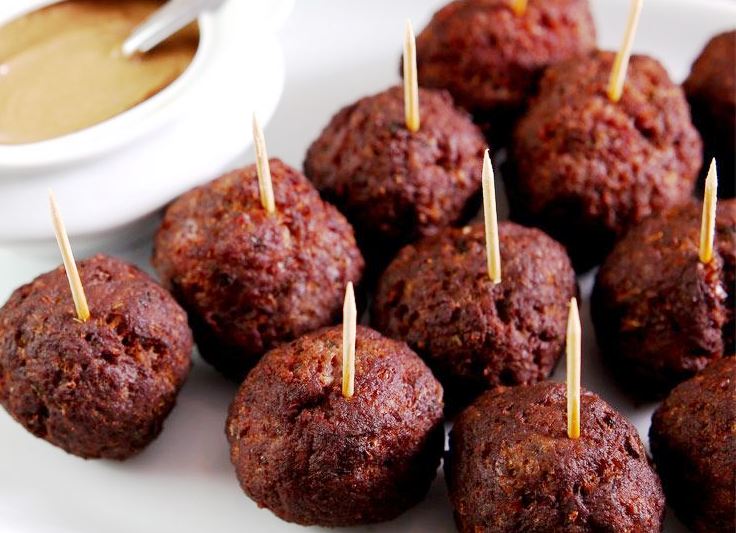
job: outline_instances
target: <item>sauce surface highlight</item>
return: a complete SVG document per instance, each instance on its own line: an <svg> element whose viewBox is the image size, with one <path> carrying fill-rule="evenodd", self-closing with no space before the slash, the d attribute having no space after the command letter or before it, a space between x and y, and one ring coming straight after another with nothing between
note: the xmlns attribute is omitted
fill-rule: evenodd
<svg viewBox="0 0 736 533"><path fill-rule="evenodd" d="M120 50L123 42L133 29L162 5L158 0L67 0L27 14L0 26L0 144L19 144L41 141L77 131L111 118L141 103L165 88L181 75L191 62L199 45L199 34L196 24L187 27L145 55L125 58Z"/></svg>

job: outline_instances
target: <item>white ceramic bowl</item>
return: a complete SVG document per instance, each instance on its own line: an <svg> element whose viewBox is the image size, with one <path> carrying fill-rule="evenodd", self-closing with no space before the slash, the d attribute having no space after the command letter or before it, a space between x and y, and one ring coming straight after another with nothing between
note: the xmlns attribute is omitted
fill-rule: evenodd
<svg viewBox="0 0 736 533"><path fill-rule="evenodd" d="M213 15L206 13L199 20L201 35L199 45L193 61L183 74L162 91L129 110L103 122L73 133L48 140L33 143L16 145L0 145L0 174L5 175L70 163L99 156L106 151L125 144L135 138L163 124L185 108L192 95L191 87L205 66L204 58L212 55ZM37 0L30 2L15 2L11 0L10 6L21 4L23 8L20 12L14 9L9 10L10 19L34 11L43 6L55 3L61 0ZM0 16L4 20L8 20L4 11Z"/></svg>
<svg viewBox="0 0 736 533"><path fill-rule="evenodd" d="M233 162L250 144L250 117L254 111L264 124L270 119L281 95L284 77L283 56L275 33L293 6L293 0L272 0L266 3L229 0L216 12L204 14L199 20L201 33L200 45L192 64L175 82L156 95L132 109L95 126L54 139L23 145L0 145L0 243L32 243L51 239L46 197L49 188L53 188L58 196L70 234L87 238L115 235L154 212L186 189L212 178ZM0 23L47 4L54 0L5 0L0 5Z"/></svg>

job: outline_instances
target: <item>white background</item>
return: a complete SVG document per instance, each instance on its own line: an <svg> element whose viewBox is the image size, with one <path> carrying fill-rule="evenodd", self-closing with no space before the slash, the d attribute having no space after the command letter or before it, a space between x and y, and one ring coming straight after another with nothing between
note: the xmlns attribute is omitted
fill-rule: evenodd
<svg viewBox="0 0 736 533"><path fill-rule="evenodd" d="M196 358L194 369L160 438L139 456L126 462L86 461L66 454L29 434L0 409L0 532L107 532L298 531L302 529L278 520L266 510L260 510L241 492L229 461L224 428L225 412L236 388ZM404 20L411 17L418 32L441 2L434 0L376 1L300 0L281 34L287 65L287 81L281 105L266 131L270 154L300 168L306 148L339 107L398 82L398 64ZM655 55L666 64L674 78L679 82L710 35L736 25L736 10L728 0L647 0L635 48ZM582 278L584 334L583 386L593 390L635 422L645 442L653 405L638 406L621 394L600 366L589 316L588 299L592 278ZM426 501L393 522L352 531L450 531L454 528L441 474ZM45 252L16 249L0 249L0 303L15 287L59 263L51 244ZM593 2L602 47L613 48L619 45L628 6L624 0L597 0ZM126 257L147 268L151 242L143 234L134 246L112 243L104 250ZM684 531L669 511L666 530L672 532ZM105 188L86 192L91 203ZM553 379L564 380L564 368L559 367ZM252 161L252 154L246 154L241 162ZM209 142L218 143L216 134Z"/></svg>

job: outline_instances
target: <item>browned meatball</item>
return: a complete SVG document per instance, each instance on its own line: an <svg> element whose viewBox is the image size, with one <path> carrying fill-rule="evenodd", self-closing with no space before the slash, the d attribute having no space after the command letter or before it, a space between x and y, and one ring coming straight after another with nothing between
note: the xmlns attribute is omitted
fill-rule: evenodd
<svg viewBox="0 0 736 533"><path fill-rule="evenodd" d="M537 82L544 68L565 59L586 53L595 48L596 32L587 0L530 0L525 14L518 16L513 12L510 0L460 0L449 3L435 14L429 24L417 37L418 78L421 86L448 89L459 105L472 113L478 121L498 140L508 136L510 127L535 91Z"/></svg>
<svg viewBox="0 0 736 533"><path fill-rule="evenodd" d="M133 266L111 257L98 255L78 263L79 271L92 315L86 323L77 320L64 268L60 267L17 289L0 311L0 404L31 433L72 454L85 458L125 459L139 452L157 436L189 371L192 337L184 312L169 294L147 275Z"/></svg>
<svg viewBox="0 0 736 533"><path fill-rule="evenodd" d="M198 347L203 357L226 375L239 381L264 352L283 342L287 342L307 332L336 322L340 315L347 281L359 282L364 264L350 225L334 207L322 201L311 183L300 173L275 158L270 163L277 212L270 216L260 205L256 165L237 170L184 194L169 207L156 237L153 261L163 281L188 312Z"/></svg>
<svg viewBox="0 0 736 533"><path fill-rule="evenodd" d="M681 89L671 82L665 70L656 60L642 56L632 56L623 97L618 103L611 102L606 93L614 55L609 52L595 52L586 57L565 62L547 70L540 84L540 92L515 130L512 158L504 176L514 219L540 227L566 246L578 271L583 271L599 263L611 249L615 239L629 227L650 214L684 202L690 198L702 160L701 141L690 120L689 110Z"/></svg>
<svg viewBox="0 0 736 533"><path fill-rule="evenodd" d="M405 341L423 357L442 380L451 407L463 406L484 389L500 384L511 385L536 382L548 378L564 349L568 302L577 292L575 274L563 247L538 230L503 221L499 226L500 247L502 264L502 282L495 286L487 274L484 228L479 224L459 229L449 229L437 236L404 248L380 278L371 316L372 324L386 335Z"/></svg>
<svg viewBox="0 0 736 533"><path fill-rule="evenodd" d="M458 418L450 435L449 457L445 464L446 478L458 528L461 532L512 533L578 533L609 532L650 533L662 531L665 501L659 479L651 466L635 427L596 395L584 390L581 395L581 438L574 440L567 437L566 393L564 384L547 383L509 388L500 387L484 394Z"/></svg>
<svg viewBox="0 0 736 533"><path fill-rule="evenodd" d="M413 134L405 126L403 88L394 87L379 94L362 99L338 112L309 149L304 163L305 173L315 184L326 199L335 203L353 224L362 247L371 258L385 259L405 244L424 236L437 233L441 228L469 219L477 210L480 187L481 165L485 142L482 134L465 113L455 109L447 93L420 89L421 129Z"/></svg>
<svg viewBox="0 0 736 533"><path fill-rule="evenodd" d="M717 215L715 257L711 263L703 264L699 259L699 246L702 204L694 201L649 218L631 230L616 246L599 271L592 297L592 314L601 351L630 391L641 398L660 397L678 383L692 376L712 361L733 350L735 341L734 302L736 279L736 200L720 201Z"/></svg>
<svg viewBox="0 0 736 533"><path fill-rule="evenodd" d="M231 448L231 459L242 488L261 507L266 507L282 519L304 525L343 526L373 523L392 519L424 498L436 473L444 445L442 388L419 357L403 343L386 339L373 330L358 326L356 349L355 395L347 401L341 394L342 366L342 327L335 327L317 331L267 353L243 382L230 408L226 429Z"/></svg>
<svg viewBox="0 0 736 533"><path fill-rule="evenodd" d="M721 181L719 185L719 197L734 197L736 185L736 34L735 30L720 34L711 39L693 65L690 75L684 84L684 89L691 107L694 122L701 134L705 144L706 164L714 157L717 159ZM704 165L703 174L706 173L708 165Z"/></svg>
<svg viewBox="0 0 736 533"><path fill-rule="evenodd" d="M701 373L676 387L654 414L650 431L650 442L657 468L661 475L668 501L680 518L697 533L732 533L736 524L736 503L734 495L736 488L736 358L729 357L712 363Z"/></svg>

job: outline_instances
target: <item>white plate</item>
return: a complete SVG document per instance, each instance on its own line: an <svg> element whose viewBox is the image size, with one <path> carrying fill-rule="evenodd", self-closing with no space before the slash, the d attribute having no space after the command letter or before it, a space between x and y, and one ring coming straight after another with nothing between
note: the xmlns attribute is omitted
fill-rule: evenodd
<svg viewBox="0 0 736 533"><path fill-rule="evenodd" d="M82 461L34 438L0 409L0 533L61 532L96 533L141 531L161 533L215 532L297 532L303 529L275 518L270 512L259 508L241 492L229 462L223 424L234 387L197 358L195 367L160 438L138 457L122 464L106 461ZM300 168L307 146L339 106L398 81L398 60L405 17L410 16L419 30L442 1L434 0L344 2L337 0L300 1L282 33L287 62L287 81L283 101L266 132L271 153ZM728 0L647 0L635 49L652 53L666 64L675 79L680 80L710 35L736 25L736 4ZM583 385L595 391L634 422L646 443L653 405L636 406L617 389L600 365L589 315L588 300L592 278L582 278L584 335ZM345 531L430 532L455 530L441 474L426 501L391 523ZM0 251L0 302L16 286L59 263L55 256L32 256L22 251ZM620 0L597 0L593 3L602 47L617 47L629 4ZM147 267L150 253L150 241L133 249L111 250ZM667 533L685 531L668 510ZM553 378L564 380L564 369L559 367Z"/></svg>

